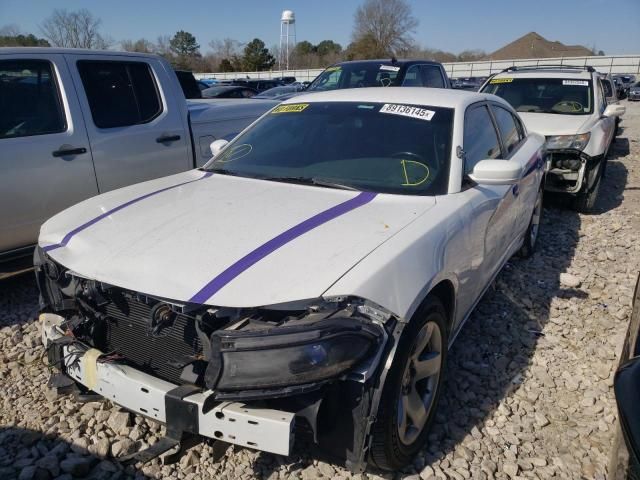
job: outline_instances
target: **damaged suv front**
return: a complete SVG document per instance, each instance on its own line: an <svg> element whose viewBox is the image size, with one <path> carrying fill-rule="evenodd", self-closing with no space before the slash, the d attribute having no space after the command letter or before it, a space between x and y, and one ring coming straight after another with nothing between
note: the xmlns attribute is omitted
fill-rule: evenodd
<svg viewBox="0 0 640 480"><path fill-rule="evenodd" d="M365 392L375 387L370 380L386 348L389 335L397 325L396 319L381 307L357 298L328 298L263 308L233 308L191 304L153 297L82 277L56 262L39 247L35 256L36 274L41 293L43 337L49 361L82 387L136 412L167 424L167 437L150 452L138 452L130 460L148 459L176 446L189 434L198 434L218 440L288 456L295 435L306 435L327 451L343 458L354 468L363 461L358 444L365 440L356 434L365 430L371 405Z"/></svg>

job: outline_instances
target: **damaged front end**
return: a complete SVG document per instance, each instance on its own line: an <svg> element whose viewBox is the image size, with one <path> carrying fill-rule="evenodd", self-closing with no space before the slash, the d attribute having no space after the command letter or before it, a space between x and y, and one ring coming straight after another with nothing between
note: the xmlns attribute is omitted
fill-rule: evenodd
<svg viewBox="0 0 640 480"><path fill-rule="evenodd" d="M590 172L594 170L601 161L601 157L592 157L583 152L590 139L589 133L580 135L548 136L546 146L548 154L547 163L547 170L545 184L545 189L549 191L576 194L582 191L588 181Z"/></svg>
<svg viewBox="0 0 640 480"><path fill-rule="evenodd" d="M365 463L369 428L375 415L375 399L379 394L387 358L403 325L381 308L359 299L347 298L299 302L262 308L242 309L180 303L157 298L85 278L64 268L38 249L34 255L43 311L50 313L42 330L50 361L79 384L129 409L166 423L168 433L178 437L185 432L284 455L289 455L294 436L305 436L354 470L363 470Z"/></svg>

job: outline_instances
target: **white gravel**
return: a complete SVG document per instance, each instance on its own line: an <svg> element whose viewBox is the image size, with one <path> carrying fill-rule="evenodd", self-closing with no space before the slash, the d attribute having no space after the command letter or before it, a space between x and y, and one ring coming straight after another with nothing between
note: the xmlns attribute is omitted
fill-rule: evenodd
<svg viewBox="0 0 640 480"><path fill-rule="evenodd" d="M380 475L374 471L356 476L311 454L308 446L297 446L293 456L288 458L232 447L218 463L210 462L211 446L195 446L176 466L162 467L157 460L139 469L125 469L112 458L156 442L164 433L160 425L123 411L108 403L77 404L69 397L56 398L45 388L49 373L41 358L43 353L36 320L37 292L31 275L0 282L0 479L149 478L219 479L352 478L468 479L573 478L603 479L615 429L616 412L612 389L613 374L629 317L632 292L640 261L640 105L625 101L624 131L614 145L595 215L580 215L562 207L560 198L547 198L538 254L528 260L512 259L483 299L453 347L436 424L424 450L407 471Z"/></svg>

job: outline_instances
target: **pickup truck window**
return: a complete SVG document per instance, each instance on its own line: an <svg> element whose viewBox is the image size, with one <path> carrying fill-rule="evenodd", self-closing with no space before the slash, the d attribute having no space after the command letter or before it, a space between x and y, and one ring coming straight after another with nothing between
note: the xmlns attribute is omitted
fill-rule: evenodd
<svg viewBox="0 0 640 480"><path fill-rule="evenodd" d="M142 62L98 61L80 60L77 65L87 97L95 125L100 128L110 128L127 126L146 123L157 117L162 111L162 104L156 84L149 66Z"/></svg>
<svg viewBox="0 0 640 480"><path fill-rule="evenodd" d="M485 159L496 159L500 157L501 153L500 145L494 125L486 106L482 105L483 106L473 107L467 111L465 118L463 149L465 153L464 164L464 170L465 174L469 174L478 162Z"/></svg>
<svg viewBox="0 0 640 480"><path fill-rule="evenodd" d="M66 131L66 122L51 63L47 61L26 59L0 61L0 138L11 138L56 133Z"/></svg>

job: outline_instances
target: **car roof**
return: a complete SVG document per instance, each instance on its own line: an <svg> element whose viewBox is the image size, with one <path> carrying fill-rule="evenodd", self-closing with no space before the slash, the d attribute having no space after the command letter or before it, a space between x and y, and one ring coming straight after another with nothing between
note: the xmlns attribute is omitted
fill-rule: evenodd
<svg viewBox="0 0 640 480"><path fill-rule="evenodd" d="M512 70L495 74L494 78L563 78L591 79L593 71L582 70L567 68L528 68L524 70Z"/></svg>
<svg viewBox="0 0 640 480"><path fill-rule="evenodd" d="M357 60L338 62L334 65L364 64L378 64L382 63L391 64L396 64L400 66L413 64L417 63L424 64L441 65L440 63L431 60L413 59L395 59L387 58L385 59L379 59Z"/></svg>
<svg viewBox="0 0 640 480"><path fill-rule="evenodd" d="M147 58L152 57L158 57L158 54L121 51L84 49L74 48L42 47L0 47L0 54L66 54L99 55L124 56L143 57Z"/></svg>
<svg viewBox="0 0 640 480"><path fill-rule="evenodd" d="M417 87L371 87L365 88L340 89L324 92L316 92L300 95L283 102L284 104L299 103L332 102L361 102L394 103L462 109L473 103L486 100L491 100L502 104L509 105L506 101L495 95L458 90L448 89Z"/></svg>

